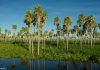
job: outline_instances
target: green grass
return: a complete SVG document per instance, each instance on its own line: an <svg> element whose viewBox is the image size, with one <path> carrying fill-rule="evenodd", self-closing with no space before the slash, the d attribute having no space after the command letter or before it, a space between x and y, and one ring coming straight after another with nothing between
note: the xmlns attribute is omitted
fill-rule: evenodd
<svg viewBox="0 0 100 70"><path fill-rule="evenodd" d="M27 59L38 58L52 60L62 60L77 61L86 61L99 62L100 64L100 44L97 44L100 42L96 42L94 46L93 44L93 48L90 48L90 45L84 45L83 43L82 51L78 42L76 45L74 44L70 41L69 44L69 49L67 52L67 50L64 46L63 42L60 42L59 47L59 48L56 47L56 43L54 40L51 44L49 41L46 41L46 48L44 49L42 49L42 42L40 45L40 54L38 57L37 52L37 42L34 42L34 54L31 54L28 50L28 42L20 41L16 41L16 43L12 41L3 41L5 42L0 42L0 58L29 58Z"/></svg>
<svg viewBox="0 0 100 70"><path fill-rule="evenodd" d="M25 55L27 58L32 58L33 57L30 52L26 49L23 48L23 47L16 45L14 45L10 42L2 42L4 43L0 43L0 58L24 58Z"/></svg>

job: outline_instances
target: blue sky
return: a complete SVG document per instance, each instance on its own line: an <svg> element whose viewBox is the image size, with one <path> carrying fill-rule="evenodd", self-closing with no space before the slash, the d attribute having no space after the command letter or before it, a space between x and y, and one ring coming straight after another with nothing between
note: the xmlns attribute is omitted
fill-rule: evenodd
<svg viewBox="0 0 100 70"><path fill-rule="evenodd" d="M18 26L18 30L16 31L20 31L19 30L22 26L26 26L24 22L24 18L25 14L26 11L32 9L30 10L34 10L34 8L35 4L39 3L41 6L43 10L47 10L48 12L48 19L46 23L47 26L46 29L51 30L53 27L52 26L53 21L55 16L59 16L61 20L61 25L62 25L64 18L64 17L69 16L72 18L72 23L71 28L76 24L77 24L78 15L81 13L85 14L86 16L91 15L93 15L94 16L97 23L100 23L100 0L0 0L0 25L2 28L2 30L7 29L12 30L12 25L15 24ZM55 29L57 28L55 27L53 28Z"/></svg>

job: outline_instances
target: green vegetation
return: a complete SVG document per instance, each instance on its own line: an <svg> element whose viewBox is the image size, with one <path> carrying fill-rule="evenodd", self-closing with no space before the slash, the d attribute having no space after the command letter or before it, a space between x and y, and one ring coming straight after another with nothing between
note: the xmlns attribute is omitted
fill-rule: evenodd
<svg viewBox="0 0 100 70"><path fill-rule="evenodd" d="M29 57L28 58L33 56L25 49L20 46L16 45L14 45L12 41L8 41L10 42L0 42L0 58L23 58L26 54L27 56L25 57Z"/></svg>
<svg viewBox="0 0 100 70"><path fill-rule="evenodd" d="M96 42L92 49L90 49L90 44L89 46L87 45L83 45L83 47L81 51L81 47L77 46L79 45L79 43L78 41L75 45L72 41L69 40L69 49L67 52L67 48L65 48L62 41L59 42L59 48L56 47L56 41L52 41L50 44L50 41L46 41L45 49L44 50L41 46L40 49L40 53L42 54L38 55L37 54L37 50L38 52L37 47L37 42L34 42L34 54L31 54L28 50L28 42L26 42L22 40L18 40L18 42L16 39L16 42L12 41L4 41L0 42L0 58L18 58L27 59L38 58L42 59L43 57L43 59L54 60L63 60L78 61L86 61L99 62L100 64L100 54L98 53L100 53L99 49L100 51L99 43L100 41ZM39 44L42 45L42 43Z"/></svg>

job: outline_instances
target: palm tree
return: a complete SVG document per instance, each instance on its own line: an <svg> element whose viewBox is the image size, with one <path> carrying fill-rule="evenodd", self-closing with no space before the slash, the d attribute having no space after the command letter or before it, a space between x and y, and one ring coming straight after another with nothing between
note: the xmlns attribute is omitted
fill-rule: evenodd
<svg viewBox="0 0 100 70"><path fill-rule="evenodd" d="M17 26L18 25L13 25L12 28L14 31L13 37L14 36L15 37Z"/></svg>
<svg viewBox="0 0 100 70"><path fill-rule="evenodd" d="M63 27L64 33L66 33L67 31L67 49L68 51L68 31L70 26L72 22L71 18L68 16L69 17L65 17Z"/></svg>
<svg viewBox="0 0 100 70"><path fill-rule="evenodd" d="M51 30L52 38L53 40L54 33L54 29Z"/></svg>
<svg viewBox="0 0 100 70"><path fill-rule="evenodd" d="M24 24L25 22L28 27L29 29L29 34L32 34L32 11L30 10L29 9L26 13L24 21Z"/></svg>
<svg viewBox="0 0 100 70"><path fill-rule="evenodd" d="M82 26L85 22L85 18L84 14L80 14L78 18L77 22L79 25L79 27L83 27Z"/></svg>
<svg viewBox="0 0 100 70"><path fill-rule="evenodd" d="M5 37L7 37L8 31L9 30L5 29Z"/></svg>
<svg viewBox="0 0 100 70"><path fill-rule="evenodd" d="M46 29L44 32L44 36L46 40L48 33L48 32ZM45 48L45 39L44 41L44 50Z"/></svg>
<svg viewBox="0 0 100 70"><path fill-rule="evenodd" d="M28 28L26 27L22 27L21 30L22 33L28 33Z"/></svg>
<svg viewBox="0 0 100 70"><path fill-rule="evenodd" d="M50 43L51 45L52 39L52 35L53 37L52 32L51 30L49 33Z"/></svg>
<svg viewBox="0 0 100 70"><path fill-rule="evenodd" d="M12 25L12 29L14 30L13 36L16 43L16 36L15 38L16 33L17 25Z"/></svg>
<svg viewBox="0 0 100 70"><path fill-rule="evenodd" d="M88 16L86 19L85 25L86 23L87 27L90 31L91 43L91 49L92 47L92 41L93 35L92 37L93 33L93 28L97 27L96 26L96 23L93 16Z"/></svg>
<svg viewBox="0 0 100 70"><path fill-rule="evenodd" d="M48 17L47 11L43 11L42 14L42 16L41 21L43 25L44 23L43 27L44 25L44 32L45 30L46 24L45 24ZM45 36L43 36L44 40L44 50L45 48Z"/></svg>
<svg viewBox="0 0 100 70"><path fill-rule="evenodd" d="M76 38L77 38L78 30L78 26L76 25L74 25L73 33L74 32L76 36L75 38ZM76 45L77 39L75 39L75 43Z"/></svg>
<svg viewBox="0 0 100 70"><path fill-rule="evenodd" d="M59 40L60 28L60 20L58 16L57 15L54 19L54 25L56 25L57 29L57 48L59 45Z"/></svg>
<svg viewBox="0 0 100 70"><path fill-rule="evenodd" d="M8 30L8 36L12 33L10 32L12 31Z"/></svg>
<svg viewBox="0 0 100 70"><path fill-rule="evenodd" d="M45 22L47 19L46 13L42 11L41 7L38 3L35 7L34 13L34 17L36 17L37 27L38 31L37 29L38 35L38 54L39 56L39 52L40 42L40 32L42 28L43 27Z"/></svg>
<svg viewBox="0 0 100 70"><path fill-rule="evenodd" d="M82 33L83 35L82 31L83 33L82 28L85 22L85 18L84 14L80 14L78 18L77 23L79 24L80 30L79 29L80 33L80 37L81 35L80 41L80 45L82 50Z"/></svg>
<svg viewBox="0 0 100 70"><path fill-rule="evenodd" d="M37 4L35 7L34 13L35 17L38 17L36 18L37 22L38 34L38 54L39 56L39 52L40 42L40 22L41 18L40 17L42 13L40 5Z"/></svg>
<svg viewBox="0 0 100 70"><path fill-rule="evenodd" d="M97 25L98 24L94 23L92 24L93 32L93 38L95 38L95 36Z"/></svg>
<svg viewBox="0 0 100 70"><path fill-rule="evenodd" d="M28 26L29 29L28 31L29 32L29 51L32 51L33 54L33 49L31 50L31 46L33 44L33 41L31 45L31 37L30 36L32 34L32 20L34 20L32 19L32 11L31 10L29 10L26 12L25 19L24 19L24 23L26 23L27 26ZM33 46L32 47L33 47Z"/></svg>
<svg viewBox="0 0 100 70"><path fill-rule="evenodd" d="M27 38L28 31L28 27L22 27L20 31L21 34L20 35L21 37L25 36ZM24 41L25 41L25 40L24 39Z"/></svg>

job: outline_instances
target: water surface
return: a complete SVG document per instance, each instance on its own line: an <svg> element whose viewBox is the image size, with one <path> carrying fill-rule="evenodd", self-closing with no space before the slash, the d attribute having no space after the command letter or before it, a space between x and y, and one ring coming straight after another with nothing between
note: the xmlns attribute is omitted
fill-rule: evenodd
<svg viewBox="0 0 100 70"><path fill-rule="evenodd" d="M63 61L53 61L42 59L27 60L15 59L0 59L0 70L2 70L4 68L6 70L100 70L100 64L96 63L81 62L77 62Z"/></svg>

